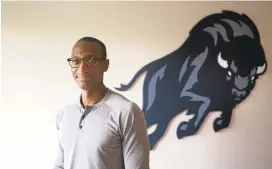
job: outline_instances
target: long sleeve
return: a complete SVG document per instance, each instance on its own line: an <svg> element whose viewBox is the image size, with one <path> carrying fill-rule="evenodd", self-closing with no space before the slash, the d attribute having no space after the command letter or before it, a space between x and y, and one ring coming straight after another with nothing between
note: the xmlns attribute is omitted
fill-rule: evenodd
<svg viewBox="0 0 272 169"><path fill-rule="evenodd" d="M120 123L121 121L122 144L124 160L124 163L125 169L149 169L149 160L150 156L149 151L149 143L148 139L146 123L145 121L144 114L140 109L135 103L129 104L129 108L125 110L119 118Z"/></svg>
<svg viewBox="0 0 272 169"><path fill-rule="evenodd" d="M64 169L63 160L63 152L60 146L57 146L57 151L56 155L53 169Z"/></svg>
<svg viewBox="0 0 272 169"><path fill-rule="evenodd" d="M55 156L53 169L64 169L64 156L63 152L64 153L60 143L59 140L59 127L60 115L60 111L57 115L56 120L56 124L58 139L57 143L56 156Z"/></svg>

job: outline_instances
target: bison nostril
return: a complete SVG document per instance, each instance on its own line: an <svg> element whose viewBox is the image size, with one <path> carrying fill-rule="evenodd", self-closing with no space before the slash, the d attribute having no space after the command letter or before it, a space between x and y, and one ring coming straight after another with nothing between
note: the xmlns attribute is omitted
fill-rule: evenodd
<svg viewBox="0 0 272 169"><path fill-rule="evenodd" d="M233 89L232 92L232 94L236 97L241 97L245 96L246 92L244 91L238 91L237 89Z"/></svg>
<svg viewBox="0 0 272 169"><path fill-rule="evenodd" d="M236 97L240 97L240 96L239 92L235 90L234 93Z"/></svg>
<svg viewBox="0 0 272 169"><path fill-rule="evenodd" d="M236 94L236 90L234 89L232 89L232 94L235 95Z"/></svg>

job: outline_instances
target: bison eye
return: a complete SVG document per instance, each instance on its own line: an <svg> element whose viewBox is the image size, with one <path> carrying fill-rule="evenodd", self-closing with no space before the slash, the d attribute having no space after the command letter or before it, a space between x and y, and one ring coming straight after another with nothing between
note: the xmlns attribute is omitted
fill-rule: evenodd
<svg viewBox="0 0 272 169"><path fill-rule="evenodd" d="M228 72L228 75L231 76L232 76L232 74L229 70Z"/></svg>

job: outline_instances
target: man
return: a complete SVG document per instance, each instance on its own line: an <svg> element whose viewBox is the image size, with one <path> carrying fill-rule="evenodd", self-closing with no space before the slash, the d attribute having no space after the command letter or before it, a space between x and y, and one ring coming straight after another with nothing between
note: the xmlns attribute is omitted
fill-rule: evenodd
<svg viewBox="0 0 272 169"><path fill-rule="evenodd" d="M73 103L66 106L57 114L56 122L58 133L59 143L57 157L55 161L54 169L149 169L149 145L146 125L143 113L137 105L123 96L106 87L103 82L103 74L107 71L109 64L107 57L106 48L103 42L95 38L89 37L84 37L77 41L72 50L72 56L68 60L71 67L72 76L82 91L76 103Z"/></svg>

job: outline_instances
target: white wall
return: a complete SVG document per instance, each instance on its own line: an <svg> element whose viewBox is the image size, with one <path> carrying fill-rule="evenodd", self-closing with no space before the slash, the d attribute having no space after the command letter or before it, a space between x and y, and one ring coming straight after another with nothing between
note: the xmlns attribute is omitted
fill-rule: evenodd
<svg viewBox="0 0 272 169"><path fill-rule="evenodd" d="M140 67L151 61L161 57L175 49L185 40L191 27L198 21L205 16L223 9L227 9L245 13L250 16L258 26L267 57L268 63L272 65L272 38L271 29L272 3L252 3L248 2L234 3L202 2L204 3L188 2L105 2L82 3L68 2L3 2L2 7L2 35L1 96L3 104L0 111L0 163L1 169L45 169L52 168L56 140L55 121L56 110L62 105L79 94L79 90L72 79L66 59L70 56L71 48L76 40L84 36L95 36L106 43L110 60L110 67L105 77L106 84L111 88L127 82ZM151 153L151 169L207 169L267 169L272 168L272 125L271 121L272 99L271 85L272 70L270 66L264 76L260 78L255 89L249 98L235 110L230 128L215 135L212 129L212 122L220 112L215 112L209 117L200 133L188 139L177 140L175 136L175 129L182 117L178 117L172 124L168 133L155 151ZM143 77L133 89L123 94L136 102L141 106L142 102L141 92Z"/></svg>

